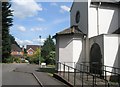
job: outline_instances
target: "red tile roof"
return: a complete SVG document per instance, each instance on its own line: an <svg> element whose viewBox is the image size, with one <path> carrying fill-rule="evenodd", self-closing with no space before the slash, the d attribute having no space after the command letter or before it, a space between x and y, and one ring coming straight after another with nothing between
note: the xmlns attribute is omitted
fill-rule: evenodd
<svg viewBox="0 0 120 87"><path fill-rule="evenodd" d="M38 50L36 49L41 47L38 45L27 45L26 50L30 49L30 48L34 50L34 51Z"/></svg>

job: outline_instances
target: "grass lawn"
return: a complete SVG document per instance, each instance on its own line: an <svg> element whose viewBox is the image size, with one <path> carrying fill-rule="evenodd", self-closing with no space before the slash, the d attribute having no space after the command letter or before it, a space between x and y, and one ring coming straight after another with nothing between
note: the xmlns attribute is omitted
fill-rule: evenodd
<svg viewBox="0 0 120 87"><path fill-rule="evenodd" d="M48 65L45 67L40 68L36 71L41 72L45 72L52 76L52 74L56 72L55 69L55 65Z"/></svg>

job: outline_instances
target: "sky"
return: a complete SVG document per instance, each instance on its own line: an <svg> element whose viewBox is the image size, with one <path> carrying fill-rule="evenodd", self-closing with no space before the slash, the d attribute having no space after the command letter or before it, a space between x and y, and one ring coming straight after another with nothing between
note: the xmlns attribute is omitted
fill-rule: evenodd
<svg viewBox="0 0 120 87"><path fill-rule="evenodd" d="M56 34L56 33L65 29L66 28L70 27L70 9L72 5L72 2L46 2L31 0L11 0L12 7L10 8L14 10L13 15L14 13L13 21L13 25L10 29L10 34L12 34L15 38L15 39L20 46L31 45L38 45L43 44L45 39L50 35L52 36ZM39 37L41 34L41 42L39 38Z"/></svg>

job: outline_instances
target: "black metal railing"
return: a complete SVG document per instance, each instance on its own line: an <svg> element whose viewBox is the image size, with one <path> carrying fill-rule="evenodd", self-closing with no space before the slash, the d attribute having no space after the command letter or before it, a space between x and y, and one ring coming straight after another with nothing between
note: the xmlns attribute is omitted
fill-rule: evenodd
<svg viewBox="0 0 120 87"><path fill-rule="evenodd" d="M103 87L112 87L110 86L114 87L115 86L120 87L120 74L118 73L120 69L118 68L106 66L102 65L102 69L98 69L97 67L90 67L89 65L81 64L73 62L74 63L75 66L72 65L74 64L71 64L72 66L66 64L68 64L67 62L61 63L62 62L57 62L58 66L58 74L63 77L63 78L69 82L74 86L81 85L82 87L86 85L94 87L97 86L101 85ZM107 71L106 68L108 68L108 67L116 70L114 71L116 72ZM94 69L94 73L92 73L91 74L90 69ZM110 80L111 76L114 77L115 77L113 81ZM97 73L101 70L102 74ZM107 75L108 73L112 75L109 76ZM68 62L71 63L73 63L72 62ZM77 66L79 67L76 67Z"/></svg>

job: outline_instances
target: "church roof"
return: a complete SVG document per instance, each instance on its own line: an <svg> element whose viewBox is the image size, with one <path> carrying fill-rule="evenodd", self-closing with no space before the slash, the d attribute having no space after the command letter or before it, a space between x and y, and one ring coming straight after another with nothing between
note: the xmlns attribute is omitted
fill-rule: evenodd
<svg viewBox="0 0 120 87"><path fill-rule="evenodd" d="M57 35L63 35L73 34L77 34L86 35L78 28L79 27L75 25L71 27L63 30L63 31L56 33L56 35L54 36L52 37L54 37Z"/></svg>

